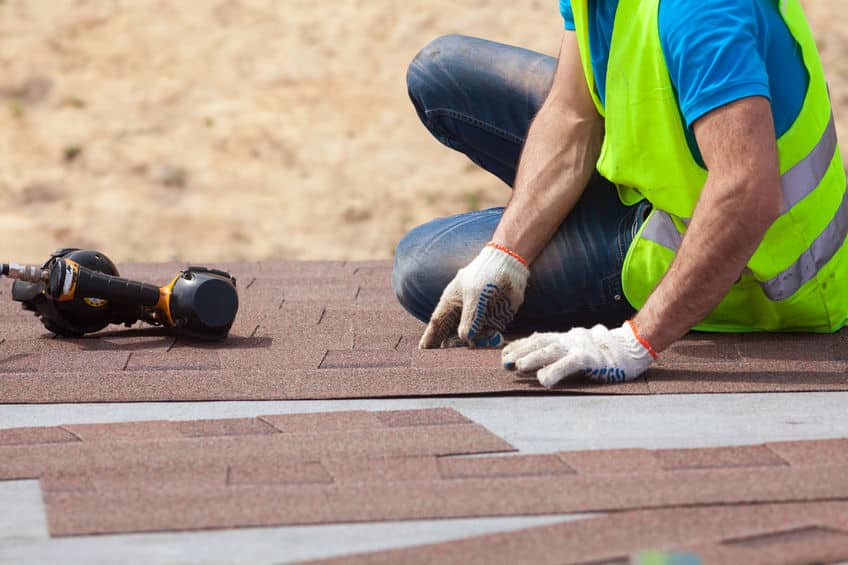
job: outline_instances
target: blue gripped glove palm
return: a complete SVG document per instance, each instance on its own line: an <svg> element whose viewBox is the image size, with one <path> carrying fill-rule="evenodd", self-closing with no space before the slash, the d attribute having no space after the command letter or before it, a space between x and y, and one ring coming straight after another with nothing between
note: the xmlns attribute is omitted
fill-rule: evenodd
<svg viewBox="0 0 848 565"><path fill-rule="evenodd" d="M612 331L603 325L597 325L591 329L576 328L564 333L536 333L527 338L510 343L502 352L502 361L505 368L526 373L537 371L537 380L549 389L566 377L573 375L583 375L596 382L607 384L633 380L645 372L658 356L647 341L641 338L633 322L629 321Z"/></svg>
<svg viewBox="0 0 848 565"><path fill-rule="evenodd" d="M444 290L419 345L423 349L462 345L477 347L500 347L505 343L502 334L514 317L523 300L530 269L522 258L503 246L490 242L471 263L459 270L456 276Z"/></svg>

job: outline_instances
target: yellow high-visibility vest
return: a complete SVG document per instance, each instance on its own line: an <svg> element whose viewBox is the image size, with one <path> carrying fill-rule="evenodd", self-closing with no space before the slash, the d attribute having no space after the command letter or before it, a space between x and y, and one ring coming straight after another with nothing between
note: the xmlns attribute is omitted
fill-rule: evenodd
<svg viewBox="0 0 848 565"><path fill-rule="evenodd" d="M848 317L848 192L826 82L813 36L798 0L780 0L780 12L800 48L810 83L799 115L789 130L777 140L784 206L782 215L769 229L741 277L718 306L694 329L723 332L786 331L833 332L844 326ZM622 276L625 295L634 308L641 308L674 259L707 178L707 171L695 161L685 137L684 128L662 48L658 23L659 0L619 0L610 51L606 90L606 107L602 106L596 91L589 49L587 0L571 0L586 81L597 108L605 120L605 139L597 166L600 174L618 186L621 201L630 205L645 197L654 207L628 250Z"/></svg>

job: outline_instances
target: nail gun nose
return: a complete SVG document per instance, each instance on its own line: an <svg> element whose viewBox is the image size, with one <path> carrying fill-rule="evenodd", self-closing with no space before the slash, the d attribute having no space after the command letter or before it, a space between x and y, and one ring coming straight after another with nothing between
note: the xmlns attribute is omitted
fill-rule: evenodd
<svg viewBox="0 0 848 565"><path fill-rule="evenodd" d="M19 280L32 283L37 283L46 280L46 271L39 267L31 265L23 265L15 263L2 263L0 266L0 275Z"/></svg>

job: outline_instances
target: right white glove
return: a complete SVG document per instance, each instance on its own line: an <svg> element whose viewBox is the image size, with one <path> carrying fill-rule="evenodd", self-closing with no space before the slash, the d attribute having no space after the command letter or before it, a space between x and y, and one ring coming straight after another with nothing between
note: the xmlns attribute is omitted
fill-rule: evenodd
<svg viewBox="0 0 848 565"><path fill-rule="evenodd" d="M473 347L498 347L504 344L503 333L522 303L530 272L523 259L500 245L489 243L470 264L459 270L456 276L446 287L418 346L423 349L437 348L451 345L451 338L458 338L460 342Z"/></svg>
<svg viewBox="0 0 848 565"><path fill-rule="evenodd" d="M633 321L628 321L620 327L611 330L601 324L589 329L576 327L565 333L535 333L529 337L511 343L501 352L504 368L527 373L536 371L538 380L543 386L550 388L566 377L577 374L581 374L598 383L616 383L634 380L646 371L657 358L657 354L646 340L640 336Z"/></svg>

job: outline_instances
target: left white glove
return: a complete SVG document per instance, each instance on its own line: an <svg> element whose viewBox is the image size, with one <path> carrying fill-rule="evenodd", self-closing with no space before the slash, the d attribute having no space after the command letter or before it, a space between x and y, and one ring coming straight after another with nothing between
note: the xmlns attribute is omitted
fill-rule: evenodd
<svg viewBox="0 0 848 565"><path fill-rule="evenodd" d="M656 358L656 354L647 342L639 338L633 322L627 322L620 327L612 330L600 324L590 329L576 328L564 333L536 333L527 338L510 343L502 352L502 360L505 368L526 373L536 371L539 382L547 388L552 387L565 377L576 374L583 374L595 382L610 383L630 381L643 374Z"/></svg>
<svg viewBox="0 0 848 565"><path fill-rule="evenodd" d="M515 315L523 300L530 272L524 259L502 246L490 241L474 260L459 271L443 292L419 345L423 349L463 344L475 347L500 347L505 343L502 334Z"/></svg>

